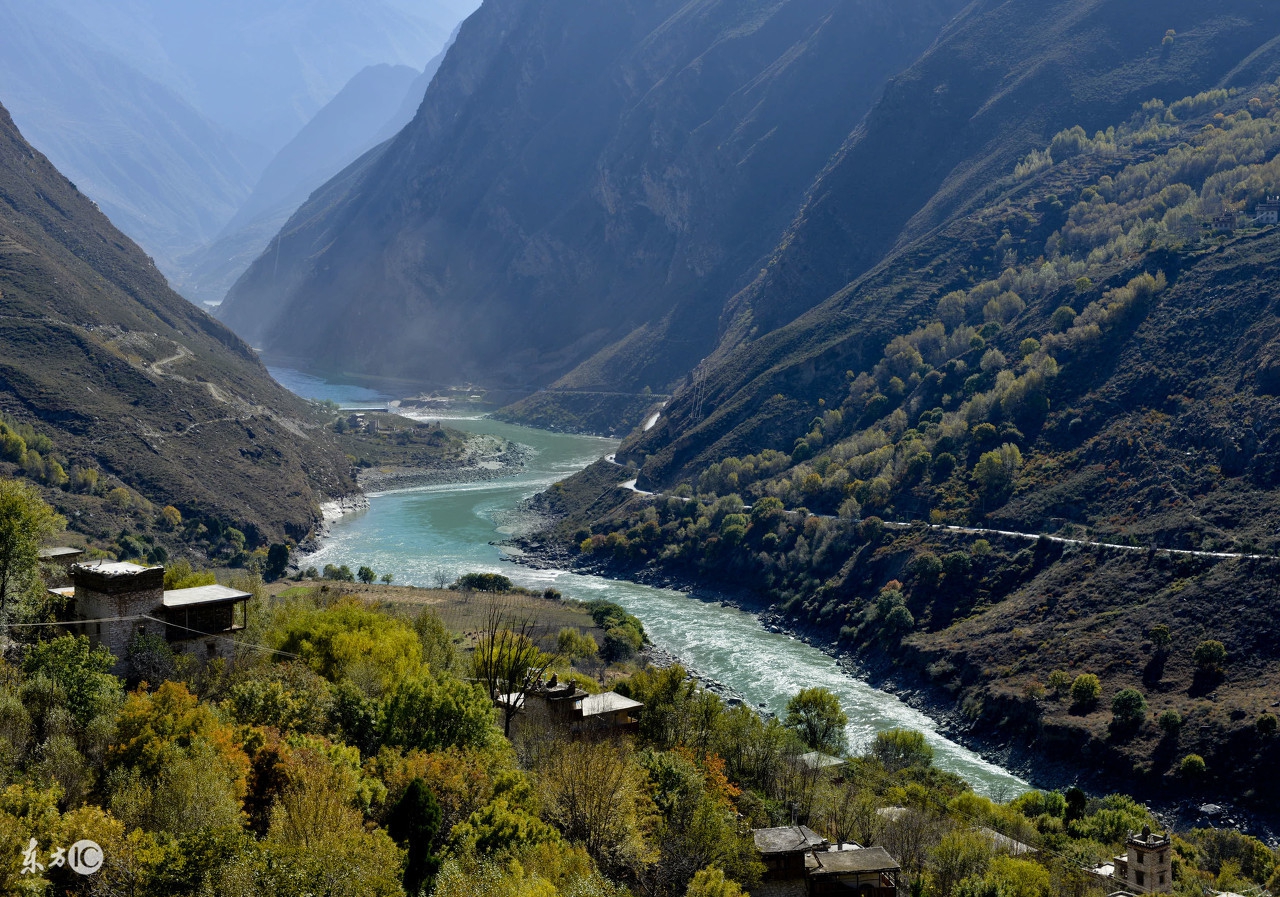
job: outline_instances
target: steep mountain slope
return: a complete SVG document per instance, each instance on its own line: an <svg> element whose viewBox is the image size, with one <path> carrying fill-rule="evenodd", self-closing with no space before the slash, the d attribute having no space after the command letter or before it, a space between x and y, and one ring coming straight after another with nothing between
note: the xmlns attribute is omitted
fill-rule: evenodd
<svg viewBox="0 0 1280 897"><path fill-rule="evenodd" d="M1041 2L976 4L922 60L895 80L839 157L815 184L802 211L756 280L729 303L724 340L670 405L662 426L649 431L635 453L654 456L644 475L659 483L745 447L791 449L791 441L807 432L812 407L767 402L782 383L803 384L815 393L843 389L844 371L872 363L886 340L916 314L929 289L965 285L975 276L963 258L965 239L980 239L964 231L963 218L999 196L1019 159L1063 128L1084 124L1087 131L1121 120L1151 96L1171 100L1224 84L1250 85L1275 63L1280 10L1247 1L1206 7L1189 1L1160 5L1158 21L1149 7L1105 0L1063 0L1049 14ZM959 243L950 258L917 239L948 221ZM815 304L813 296L832 297L804 318L791 320ZM941 283L920 269L939 269ZM1162 44L1167 28L1177 35ZM769 423L748 423L759 414Z"/></svg>
<svg viewBox="0 0 1280 897"><path fill-rule="evenodd" d="M174 258L216 235L249 193L253 180L252 153L172 91L100 48L93 36L72 19L43 4L0 2L0 96L29 138L98 203L115 224L143 243L164 270L175 272Z"/></svg>
<svg viewBox="0 0 1280 897"><path fill-rule="evenodd" d="M370 148L394 135L411 119L425 91L424 73L407 66L377 65L362 69L269 163L251 192L213 242L180 260L181 271L173 286L193 301L219 303L235 281L312 192ZM408 100L416 91L416 102Z"/></svg>
<svg viewBox="0 0 1280 897"><path fill-rule="evenodd" d="M0 106L0 408L13 426L29 426L40 436L28 448L4 443L4 462L25 465L29 475L55 486L86 490L119 483L114 500L120 508L144 500L177 507L185 518L220 530L232 523L256 539L303 538L318 520L320 499L354 491L349 464L307 406L273 381L251 351L227 329L174 293L141 250L111 225L97 208L23 139L6 111ZM75 524L93 533L101 524L86 517Z"/></svg>
<svg viewBox="0 0 1280 897"><path fill-rule="evenodd" d="M367 158L314 196L231 292L220 315L257 346L330 370L415 378L432 384L476 380L515 388L547 385L576 369L559 387L623 393L663 387L714 347L722 304L786 227L805 190L872 103L885 78L921 53L961 4L950 0L771 0L749 4L687 3L613 4L586 11L560 0L493 0L465 23L413 123L374 158Z"/></svg>
<svg viewBox="0 0 1280 897"><path fill-rule="evenodd" d="M878 262L894 245L901 247L986 198L989 185L1009 171L1022 155L1062 128L1080 124L1090 132L1124 117L1139 103L1154 96L1170 100L1223 83L1247 84L1258 76L1255 52L1267 49L1276 36L1276 10L1250 0L1210 5L1183 0L1167 3L1124 3L1113 0L1050 0L1046 2L978 2L929 53L890 84L882 101L812 190L808 200L768 268L734 304L744 316L738 327L772 330L814 304L795 296L829 296ZM1168 46L1161 43L1166 31L1177 35Z"/></svg>
<svg viewBox="0 0 1280 897"><path fill-rule="evenodd" d="M636 473L607 463L546 493L543 505L564 515L556 536L572 542L580 562L630 570L645 566L743 588L874 671L924 685L965 726L1018 759L1064 761L1070 777L1166 798L1190 792L1249 801L1273 810L1280 793L1265 771L1280 759L1270 715L1280 678L1274 582L1280 574L1280 470L1277 431L1280 230L1253 222L1254 209L1280 186L1280 81L1146 102L1093 136L1080 127L1060 131L988 185L987 199L905 247L827 301L775 333L731 350L665 409L657 425L625 442L618 459L643 464L640 487L678 493L655 498L616 488ZM1126 722L1109 711L1123 688L1145 695L1144 713ZM1255 73L1280 74L1280 57L1267 47L1249 57ZM1099 695L1072 698L1070 685L1082 673L1099 677ZM1207 771L1181 760L1191 753L1207 761ZM1216 640L1223 657L1195 649Z"/></svg>

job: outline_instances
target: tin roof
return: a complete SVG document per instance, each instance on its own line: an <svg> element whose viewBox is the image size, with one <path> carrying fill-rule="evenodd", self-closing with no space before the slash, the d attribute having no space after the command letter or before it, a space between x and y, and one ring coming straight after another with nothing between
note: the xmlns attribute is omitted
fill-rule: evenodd
<svg viewBox="0 0 1280 897"><path fill-rule="evenodd" d="M823 852L816 854L820 866L809 871L812 876L852 873L864 873L897 871L901 868L895 859L881 846L854 850L831 852Z"/></svg>
<svg viewBox="0 0 1280 897"><path fill-rule="evenodd" d="M163 597L163 606L167 609L243 601L252 597L249 593L219 585L207 585L177 590L165 590Z"/></svg>
<svg viewBox="0 0 1280 897"><path fill-rule="evenodd" d="M613 692L586 696L582 700L581 710L584 717L592 716L642 707L642 703Z"/></svg>

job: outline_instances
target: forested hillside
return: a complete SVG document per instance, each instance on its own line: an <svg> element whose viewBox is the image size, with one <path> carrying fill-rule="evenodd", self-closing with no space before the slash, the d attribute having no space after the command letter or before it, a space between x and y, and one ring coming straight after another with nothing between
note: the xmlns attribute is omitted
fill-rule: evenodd
<svg viewBox="0 0 1280 897"><path fill-rule="evenodd" d="M105 542L127 534L119 526L175 529L182 521L210 547L220 542L226 527L239 531L240 546L304 538L320 518L319 502L355 491L350 462L324 429L327 419L274 382L249 348L227 329L171 291L151 260L25 140L0 106L0 411L3 415L1 469L6 476L19 471L49 489L52 498L80 531Z"/></svg>
<svg viewBox="0 0 1280 897"><path fill-rule="evenodd" d="M1280 86L1264 83L1243 89L1209 91L1168 103L1153 99L1104 129L1067 128L1008 168L986 204L919 239L791 325L732 351L673 400L656 426L626 441L617 459L639 467L639 488L672 494L651 499L611 488L629 475L619 466L562 485L543 500L566 516L560 530L588 564L651 565L740 584L884 674L923 682L990 741L1087 764L1088 773L1124 777L1152 795L1205 791L1269 804L1276 796L1264 776L1239 776L1276 762L1277 743L1266 728L1280 674L1274 636L1277 498L1273 434L1280 231L1252 224L1254 209L1280 185ZM1127 688L1139 694L1142 711L1124 722L1111 700ZM1098 676L1097 693L1072 695L1080 676ZM1191 752L1207 760L1207 772L1188 773L1182 761ZM996 530L1031 533L1031 540L1000 536ZM1033 539L1051 533L1079 544ZM1098 541L1146 550L1092 547ZM991 530L962 535L946 526Z"/></svg>

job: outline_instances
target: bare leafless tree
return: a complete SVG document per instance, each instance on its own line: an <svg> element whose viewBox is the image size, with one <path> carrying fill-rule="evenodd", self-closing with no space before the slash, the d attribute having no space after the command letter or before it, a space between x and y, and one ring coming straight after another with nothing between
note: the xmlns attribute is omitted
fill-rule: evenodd
<svg viewBox="0 0 1280 897"><path fill-rule="evenodd" d="M557 648L544 653L532 639L538 624L530 617L511 617L495 597L489 599L479 640L472 659L475 676L487 688L491 700L501 705L504 721L504 734L510 737L511 721L536 683L561 656Z"/></svg>

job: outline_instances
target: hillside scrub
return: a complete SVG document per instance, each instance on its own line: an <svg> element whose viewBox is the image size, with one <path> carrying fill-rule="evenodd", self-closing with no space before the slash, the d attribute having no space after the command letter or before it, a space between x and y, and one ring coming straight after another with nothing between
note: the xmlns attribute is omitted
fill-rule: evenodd
<svg viewBox="0 0 1280 897"><path fill-rule="evenodd" d="M1031 171L1012 172L997 197L827 303L843 330L807 344L816 374L768 380L792 391L727 402L727 409L759 408L708 444L714 418L679 436L637 432L623 444L618 461L641 459L640 487L658 493L652 500L619 492L597 475L573 479L541 506L562 516L555 537L574 545L581 565L626 571L648 566L742 590L892 675L923 678L977 727L1000 739L1036 740L1055 756L1077 757L1080 743L1095 745L1115 774L1138 775L1155 794L1183 791L1173 737L1162 739L1157 721L1167 709L1208 729L1180 728L1208 764L1196 787L1229 788L1228 768L1265 768L1273 749L1252 726L1280 678L1280 659L1269 640L1268 560L1231 562L1040 543L978 539L903 528L905 524L976 526L1154 548L1274 554L1280 543L1266 523L1280 508L1273 394L1280 388L1273 316L1257 289L1280 267L1279 233L1245 224L1254 204L1280 191L1280 86L1265 83L1252 90L1213 91L1172 103L1148 102L1128 120L1090 137L1078 128L1056 135ZM1146 697L1149 712L1109 727L1111 698L1129 688ZM1096 675L1100 693L1088 702L1062 700L1072 680ZM1222 642L1226 654L1194 658L1170 645ZM1238 212L1239 230L1218 234L1209 221L1223 212ZM1215 590L1242 596L1233 614L1221 614ZM679 422L685 397L678 391L664 415ZM1245 798L1266 805L1265 775Z"/></svg>
<svg viewBox="0 0 1280 897"><path fill-rule="evenodd" d="M327 585L253 603L242 650L231 661L176 667L172 678L129 691L108 671L114 658L81 636L55 635L25 648L21 667L0 662L1 837L17 856L33 836L40 848L86 837L101 843L107 860L94 884L146 895L222 893L295 894L300 886L344 894L511 894L681 897L689 893L725 895L750 892L763 872L747 827L787 824L793 816L833 838L884 845L903 865L905 884L918 892L951 895L1002 889L1046 897L1090 886L1076 866L1112 856L1129 832L1155 821L1131 798L1031 792L1004 804L974 794L962 780L932 767L932 752L919 732L882 732L863 755L843 745L844 714L833 694L812 688L794 696L787 724L723 702L676 667L638 669L615 686L643 704L638 735L576 741L536 726L505 739L485 688L459 679L433 614L359 601ZM1196 831L1179 841L1179 886L1189 894L1207 881L1265 884L1277 859L1265 845L1238 833ZM982 825L1041 848L1036 859L1009 860L973 828ZM621 609L602 601L588 608L601 627L638 627ZM66 884L66 869L48 868L20 881L33 894ZM804 759L814 746L846 761L818 770ZM0 884L17 887L16 864ZM547 630L547 651L565 635Z"/></svg>

